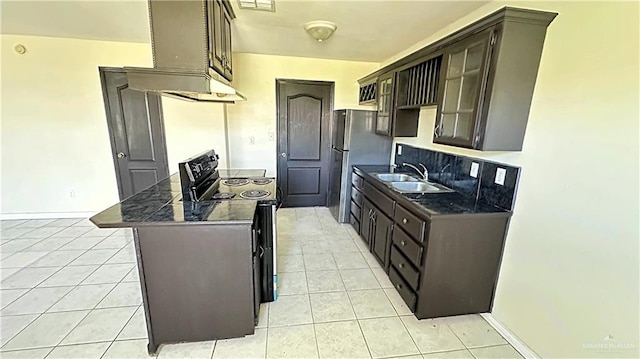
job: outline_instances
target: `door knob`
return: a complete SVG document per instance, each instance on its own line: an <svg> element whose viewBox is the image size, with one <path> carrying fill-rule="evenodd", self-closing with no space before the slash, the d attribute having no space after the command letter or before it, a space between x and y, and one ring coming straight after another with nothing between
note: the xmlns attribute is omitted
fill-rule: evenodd
<svg viewBox="0 0 640 359"><path fill-rule="evenodd" d="M285 152L282 152L280 155L281 157L286 158L286 156L287 156Z"/></svg>
<svg viewBox="0 0 640 359"><path fill-rule="evenodd" d="M122 152L120 152L116 154L118 155L116 156L119 158L123 158L127 156Z"/></svg>

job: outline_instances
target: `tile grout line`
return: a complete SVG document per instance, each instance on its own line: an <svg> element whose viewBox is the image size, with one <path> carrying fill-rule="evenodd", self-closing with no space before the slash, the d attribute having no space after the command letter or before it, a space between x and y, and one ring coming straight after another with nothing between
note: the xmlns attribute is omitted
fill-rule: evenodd
<svg viewBox="0 0 640 359"><path fill-rule="evenodd" d="M354 309L353 303L345 285L345 291L347 295L347 297L354 313L355 320L357 324L361 334L370 357L371 358L373 358L370 347L363 330L361 326L360 320L355 312L355 307ZM342 276L341 279L342 281ZM344 286L344 281L343 284Z"/></svg>
<svg viewBox="0 0 640 359"><path fill-rule="evenodd" d="M95 306L91 309L88 312L56 345L56 347L61 343L78 327L80 323L82 323L87 316L89 316L104 299L120 284L126 275L125 275ZM113 344L117 337L135 314L138 309L136 308L133 312L130 317L117 334L112 341ZM81 281L81 282L85 280L102 266L101 265L91 274ZM102 309L114 309L112 308L99 308ZM77 345L85 343L74 343ZM141 305L137 305L138 308ZM126 307L132 307L131 305ZM117 308L119 307L114 307Z"/></svg>
<svg viewBox="0 0 640 359"><path fill-rule="evenodd" d="M393 304L385 291L383 289L383 291L394 309L394 311L396 311L398 319L399 319L403 327L404 328L414 344L414 345L418 352L418 355L423 355L422 351L421 350L413 336L402 319L400 315Z"/></svg>
<svg viewBox="0 0 640 359"><path fill-rule="evenodd" d="M117 340L114 340L110 341L108 346L104 352L104 353L101 354L100 358L103 358L105 354L106 354L116 341ZM127 339L125 340L121 340L120 342L132 341L139 340L145 340L143 339ZM100 342L95 342L98 343L105 343L109 341L102 341ZM152 358L152 356L148 355L148 351L146 356ZM157 357L157 354L156 356L153 357ZM77 345L79 344L74 344ZM148 341L148 338L147 339Z"/></svg>
<svg viewBox="0 0 640 359"><path fill-rule="evenodd" d="M31 321L23 328L4 342L4 344L0 347L0 351L1 353L2 349L21 333L25 330L41 317L45 314L45 312L41 312L43 313L40 313ZM60 267L60 269L56 271L49 276L44 279L34 286L30 288L29 289L25 294L26 294L37 287L39 285L50 278L57 273L61 271L64 267ZM15 273L14 274L14 275L21 271L21 270Z"/></svg>
<svg viewBox="0 0 640 359"><path fill-rule="evenodd" d="M56 304L61 300L67 296L70 292L76 288L76 287L81 285L81 283L98 270L102 265L98 265L97 268L92 271L88 276L81 280L78 284L74 285L72 289L62 297L46 310L44 312L40 313L21 330L9 339L0 347L0 352L2 348L3 348L11 341L30 326L41 317L45 314L48 314L47 310L54 306ZM23 295L25 295L35 288L52 288L50 287L38 287L39 285L43 283L50 278L61 271L65 268L69 266L69 264L62 266L59 270L53 273L49 276L44 279L34 286L30 288L18 288L21 289L28 289L28 291ZM94 309L89 310L85 316L68 332L58 344L67 337L69 333L74 330L77 326L91 311L95 309L94 305ZM25 267L15 273L4 280L10 279L9 278L18 273L28 267ZM54 268L58 266L53 266L51 267L32 267L35 268ZM62 313L75 312L73 311L66 311L64 312L60 312ZM89 251L93 246L92 247L86 250L83 254ZM80 236L76 238L71 240L70 242L76 239L81 237L81 234ZM67 287L65 286L53 286L56 287ZM117 286L120 282L119 282L115 285ZM83 310L76 310L79 311L85 311ZM98 306L99 303L95 305ZM57 313L55 312L50 312L53 313ZM100 283L98 284L102 284L104 283Z"/></svg>
<svg viewBox="0 0 640 359"><path fill-rule="evenodd" d="M94 311L97 307L109 294L113 292L118 285L120 285L126 276L129 272L126 273L113 287L96 305L94 305L92 309L90 309L86 316L73 327L58 344L62 343L71 332L76 329L79 324L90 314ZM119 250L118 250L101 265L100 265L90 274L78 283L77 287L78 286L88 278L92 275L109 260L119 252ZM137 310L137 309L135 310L134 310L131 316L120 330L113 340L114 341L131 319ZM134 266L134 268L137 264L137 262ZM138 305L138 309L139 308L140 304ZM87 252L91 250L90 248ZM102 283L97 283L100 284L104 284ZM100 243L102 242L101 240Z"/></svg>
<svg viewBox="0 0 640 359"><path fill-rule="evenodd" d="M7 259L18 253L29 252L46 252L44 251L28 251L28 249L42 242L47 239L58 238L72 238L71 240L61 246L57 248L47 252L51 253L57 251L71 251L74 249L60 250L65 246L83 236L86 232L75 237L54 237L55 234L62 232L62 230L53 234L38 241L27 247L15 252L11 255L4 259ZM19 270L3 280L3 282L7 280L26 268L44 268L42 267L30 267L28 265L23 267ZM95 245L87 249L80 248L76 250L85 250L85 252L95 247ZM20 236L14 239L34 239L32 238L22 238ZM99 236L89 236L84 238L90 238L97 237ZM31 263L33 264L40 260L41 258ZM71 226L63 228L66 229L71 228ZM47 267L58 267L56 266L44 266ZM105 236L103 240L107 238L109 236ZM1 245L0 248L1 251Z"/></svg>
<svg viewBox="0 0 640 359"><path fill-rule="evenodd" d="M210 359L213 359L213 356L215 352L216 347L218 343L218 340L214 340L213 347L211 352L209 356ZM255 334L255 330L254 328L254 332ZM266 357L266 354L265 355Z"/></svg>
<svg viewBox="0 0 640 359"><path fill-rule="evenodd" d="M447 326L460 342L464 346L466 351L474 358L475 358L475 355L471 352L467 346L460 338L453 328L452 329L448 322L443 323Z"/></svg>
<svg viewBox="0 0 640 359"><path fill-rule="evenodd" d="M311 318L312 329L314 334L314 340L316 347L316 353L318 359L320 356L320 352L317 338L317 334L315 326L315 319L313 315L313 307L311 301L311 295L309 291L309 289L307 273L306 267L304 259L304 254L303 256L303 265L305 268L304 275L306 284L307 292L307 296L309 300L309 306L310 310Z"/></svg>

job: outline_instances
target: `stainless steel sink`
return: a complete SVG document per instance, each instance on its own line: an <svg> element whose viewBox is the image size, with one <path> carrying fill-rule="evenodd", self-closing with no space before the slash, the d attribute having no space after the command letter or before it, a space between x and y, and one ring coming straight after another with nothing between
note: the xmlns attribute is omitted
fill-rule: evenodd
<svg viewBox="0 0 640 359"><path fill-rule="evenodd" d="M381 180L387 182L415 182L419 181L419 180L409 175L400 173L378 173L380 174L375 174L376 177Z"/></svg>
<svg viewBox="0 0 640 359"><path fill-rule="evenodd" d="M452 192L452 190L444 186L438 184L419 181L417 182L392 182L390 183L392 187L402 193L439 193Z"/></svg>

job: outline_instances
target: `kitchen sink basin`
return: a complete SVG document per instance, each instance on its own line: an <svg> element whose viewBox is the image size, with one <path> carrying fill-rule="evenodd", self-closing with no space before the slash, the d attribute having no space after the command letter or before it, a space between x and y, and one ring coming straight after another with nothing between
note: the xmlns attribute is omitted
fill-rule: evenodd
<svg viewBox="0 0 640 359"><path fill-rule="evenodd" d="M382 173L378 174L375 174L376 177L381 180L387 182L415 182L419 181L419 180L409 175L400 173Z"/></svg>
<svg viewBox="0 0 640 359"><path fill-rule="evenodd" d="M452 190L444 186L438 184L419 181L415 182L391 182L391 186L395 189L402 193L441 193L452 192Z"/></svg>

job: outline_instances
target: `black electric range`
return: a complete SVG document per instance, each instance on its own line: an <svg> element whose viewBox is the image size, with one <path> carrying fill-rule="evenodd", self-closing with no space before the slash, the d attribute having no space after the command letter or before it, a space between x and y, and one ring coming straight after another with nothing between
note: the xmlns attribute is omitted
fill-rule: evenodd
<svg viewBox="0 0 640 359"><path fill-rule="evenodd" d="M183 202L189 202L193 205L203 202L254 200L258 203L254 220L254 229L258 236L261 273L261 297L263 302L273 301L277 298L276 237L276 212L278 205L277 186L274 178L266 177L243 177L221 178L217 169L219 156L213 150L209 150L179 163L179 169L182 197Z"/></svg>

